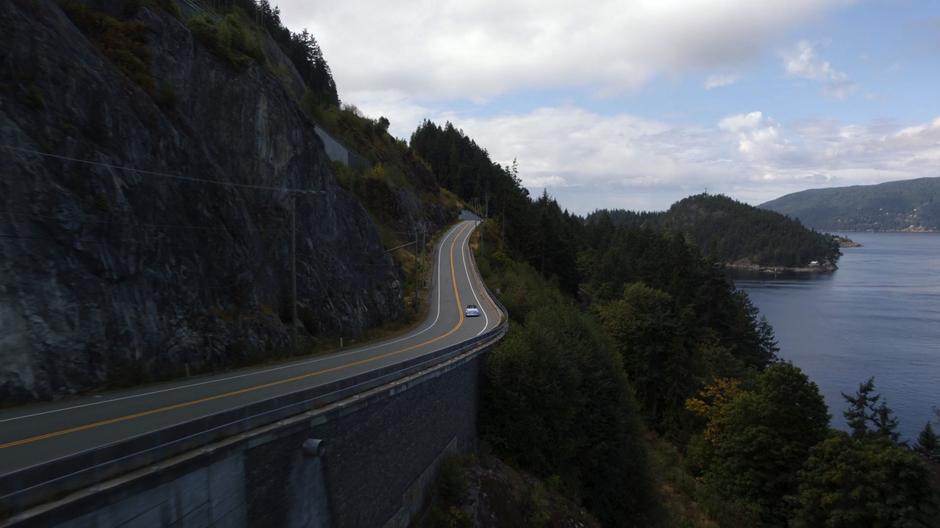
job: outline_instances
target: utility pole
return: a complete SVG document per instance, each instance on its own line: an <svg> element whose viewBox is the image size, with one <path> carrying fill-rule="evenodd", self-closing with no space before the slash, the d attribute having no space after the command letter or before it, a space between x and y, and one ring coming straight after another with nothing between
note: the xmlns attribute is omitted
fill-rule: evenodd
<svg viewBox="0 0 940 528"><path fill-rule="evenodd" d="M419 287L420 274L419 271L419 263L420 261L418 255L419 248L418 241L418 230L417 225L414 228L414 289L413 308L417 308L418 303Z"/></svg>
<svg viewBox="0 0 940 528"><path fill-rule="evenodd" d="M488 191L485 195L485 203L483 219L481 222L481 226L488 217L488 208L489 196ZM482 256L484 249L484 242L485 234L484 229L481 228L480 233L480 244L479 251Z"/></svg>
<svg viewBox="0 0 940 528"><path fill-rule="evenodd" d="M291 346L293 355L297 355L297 283L296 260L296 193L291 193L291 245L290 249L291 267L292 284L291 288L292 292L292 306L291 329Z"/></svg>

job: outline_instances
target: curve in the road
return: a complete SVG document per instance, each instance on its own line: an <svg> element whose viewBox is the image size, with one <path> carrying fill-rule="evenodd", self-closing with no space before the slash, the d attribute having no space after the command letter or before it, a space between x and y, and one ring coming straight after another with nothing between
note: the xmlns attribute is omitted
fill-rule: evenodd
<svg viewBox="0 0 940 528"><path fill-rule="evenodd" d="M137 435L257 401L331 382L426 354L480 335L496 325L502 315L487 294L477 273L467 243L475 222L465 220L449 230L437 246L436 277L431 297L434 304L434 317L413 332L390 340L351 350L273 367L254 369L235 375L221 375L194 383L179 382L160 389L143 389L101 400L87 397L77 402L8 410L0 414L0 474L20 470ZM474 298L482 313L482 325L464 318L462 298ZM311 367L316 369L297 373Z"/></svg>

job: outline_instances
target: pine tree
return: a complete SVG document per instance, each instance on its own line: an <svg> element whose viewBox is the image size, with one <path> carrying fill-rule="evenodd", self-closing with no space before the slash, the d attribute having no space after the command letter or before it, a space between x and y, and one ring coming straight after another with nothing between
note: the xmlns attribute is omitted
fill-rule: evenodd
<svg viewBox="0 0 940 528"><path fill-rule="evenodd" d="M761 315L756 327L756 330L760 344L760 349L771 361L777 358L777 354L780 350L773 328L770 324L765 316Z"/></svg>
<svg viewBox="0 0 940 528"><path fill-rule="evenodd" d="M891 408L887 406L886 402L881 400L881 395L875 392L874 378L870 377L866 382L860 384L857 392L853 395L841 394L849 404L843 413L854 439L881 438L897 443L900 435L897 431L898 421Z"/></svg>
<svg viewBox="0 0 940 528"><path fill-rule="evenodd" d="M873 410L871 417L874 427L873 433L875 436L887 438L893 442L897 442L899 438L899 434L896 430L898 426L898 422L897 418L893 416L893 412L886 404L886 402L882 402L879 406Z"/></svg>
<svg viewBox="0 0 940 528"><path fill-rule="evenodd" d="M862 438L868 435L868 423L872 418L872 411L880 398L879 394L871 394L874 390L874 377L871 377L865 382L859 385L858 391L852 396L842 393L843 398L848 402L849 406L843 413L851 432L853 438Z"/></svg>
<svg viewBox="0 0 940 528"><path fill-rule="evenodd" d="M923 430L919 433L915 449L926 457L931 460L940 460L940 439L934 431L930 422L927 422Z"/></svg>

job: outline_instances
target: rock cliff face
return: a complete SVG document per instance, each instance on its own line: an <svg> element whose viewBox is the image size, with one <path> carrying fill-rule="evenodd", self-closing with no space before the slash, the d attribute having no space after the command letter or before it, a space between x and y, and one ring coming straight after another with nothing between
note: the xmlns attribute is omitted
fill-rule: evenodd
<svg viewBox="0 0 940 528"><path fill-rule="evenodd" d="M374 225L358 202L336 185L321 142L286 86L298 77L270 39L261 43L267 59L234 66L200 44L180 18L147 2L126 18L129 37L143 45L153 83L150 89L118 65L122 55L77 25L56 2L44 0L6 0L0 3L0 248L0 403L22 402L178 374L222 368L284 352L289 344L291 203L296 198L297 286L303 337L352 332L398 317L401 309L401 282L397 269L384 252ZM316 194L291 192L287 189L316 190Z"/></svg>

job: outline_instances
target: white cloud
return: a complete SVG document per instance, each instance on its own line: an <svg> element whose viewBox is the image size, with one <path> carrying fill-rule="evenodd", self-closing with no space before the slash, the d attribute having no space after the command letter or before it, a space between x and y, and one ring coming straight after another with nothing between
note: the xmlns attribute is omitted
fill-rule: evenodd
<svg viewBox="0 0 940 528"><path fill-rule="evenodd" d="M318 39L332 68L342 95L365 90L384 90L427 99L465 99L487 97L532 87L547 88L584 87L601 94L629 93L659 75L685 74L733 68L754 59L792 27L851 0L793 0L783 3L770 0L631 0L600 0L576 9L568 0L486 0L443 2L429 0L314 2L307 0L279 0L283 20L295 30L307 26Z"/></svg>
<svg viewBox="0 0 940 528"><path fill-rule="evenodd" d="M719 121L717 129L721 130L736 133L738 138L738 151L742 154L752 157L767 157L773 155L779 155L786 152L790 148L789 141L781 138L780 125L773 120L764 116L762 112L756 111L751 113L728 116Z"/></svg>
<svg viewBox="0 0 940 528"><path fill-rule="evenodd" d="M541 108L532 112L462 120L455 124L488 149L496 162L507 164L517 158L523 183L535 193L546 187L566 207L583 214L599 207L622 207L642 209L662 209L684 196L702 191L723 192L755 204L792 192L812 187L877 183L888 180L940 175L940 119L908 127L891 126L887 132L883 123L868 125L845 125L828 121L808 121L785 125L758 111L725 117L714 126L675 125L625 114L603 116L575 106Z"/></svg>
<svg viewBox="0 0 940 528"><path fill-rule="evenodd" d="M733 74L713 74L706 78L704 85L705 89L710 90L716 88L728 86L735 84L740 80L740 76Z"/></svg>
<svg viewBox="0 0 940 528"><path fill-rule="evenodd" d="M668 119L656 120L625 113L602 115L575 105L584 91L598 95L631 93L657 77L693 77L709 90L737 83L742 72L799 25L853 0L599 0L580 10L564 0L469 0L448 3L429 0L314 2L307 0L278 0L285 23L295 29L307 26L321 43L345 102L352 102L372 117L388 116L393 134L406 139L422 119L451 120L505 165L518 158L524 183L537 193L545 186L566 206L583 213L598 207L661 208L686 195L700 191L724 192L754 204L807 187L874 183L894 179L940 175L940 119L919 124L880 122L847 124L825 120L786 122L761 110L727 116L711 124L681 124L684 108ZM787 76L816 83L828 97L845 98L857 89L851 78L820 55L815 45L803 40L779 54ZM486 101L510 101L529 94L537 101L553 100L537 93L562 94L553 102L533 111L500 111Z"/></svg>
<svg viewBox="0 0 940 528"><path fill-rule="evenodd" d="M844 99L857 89L857 85L843 72L836 70L830 62L819 57L813 45L809 42L804 40L799 42L789 49L781 53L781 58L786 72L789 76L817 81L823 83L823 93L828 96L840 99Z"/></svg>
<svg viewBox="0 0 940 528"><path fill-rule="evenodd" d="M452 118L450 114L436 111L417 102L406 93L382 90L361 90L343 93L343 101L353 103L364 115L376 119L383 116L390 120L389 132L394 136L408 140L420 122L426 118L433 117L437 120L444 120Z"/></svg>
<svg viewBox="0 0 940 528"><path fill-rule="evenodd" d="M764 118L762 112L757 111L746 114L741 114L724 117L718 125L721 130L725 130L735 132L751 130L760 125Z"/></svg>

